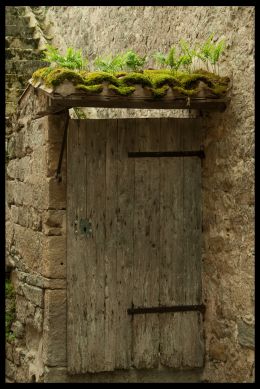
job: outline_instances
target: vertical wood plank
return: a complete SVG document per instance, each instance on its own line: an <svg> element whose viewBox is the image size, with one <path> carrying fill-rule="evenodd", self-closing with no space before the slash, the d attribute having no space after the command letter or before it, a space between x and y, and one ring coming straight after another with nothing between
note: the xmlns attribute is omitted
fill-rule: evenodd
<svg viewBox="0 0 260 389"><path fill-rule="evenodd" d="M117 120L108 120L106 124L107 131L106 152L106 220L105 231L106 235L105 254L104 258L105 264L105 318L105 341L104 348L105 352L104 371L109 371L114 369L116 364L116 341L117 333L116 328L117 320L117 292L116 288L117 284L116 274L117 266L117 215L118 179L117 170L118 148L118 137Z"/></svg>
<svg viewBox="0 0 260 389"><path fill-rule="evenodd" d="M201 211L200 194L200 160L196 158L185 157L181 158L163 159L161 163L161 249L162 257L160 294L162 305L187 304L201 304L201 299L200 246L201 222L200 216ZM175 368L184 367L200 367L203 362L201 314L196 312L173 313L160 315L160 326L161 340L160 349L162 365ZM186 119L170 120L169 124L166 119L161 119L162 126L161 137L161 143L164 149L181 150L198 150L200 146L200 134L195 122Z"/></svg>
<svg viewBox="0 0 260 389"><path fill-rule="evenodd" d="M93 372L103 371L104 367L104 343L105 345L104 334L105 327L104 318L105 277L104 260L105 234L105 222L106 190L105 186L106 182L105 175L106 151L106 125L102 122L98 120L87 120L87 179L89 184L87 190L87 213L92 225L93 234L91 239L88 239L87 248L87 263L89 268L88 291L90 303L90 309L87 316L89 321L87 328L88 335L88 353L86 363L86 371Z"/></svg>
<svg viewBox="0 0 260 389"><path fill-rule="evenodd" d="M158 306L159 290L159 192L159 185L160 181L159 172L159 158L137 158L135 161L134 228L134 288L133 303L135 307ZM133 363L136 368L154 368L158 366L159 339L159 320L157 314L145 314L133 316ZM160 132L158 119L143 119L136 121L136 151L159 151L159 138Z"/></svg>
<svg viewBox="0 0 260 389"><path fill-rule="evenodd" d="M161 255L160 278L160 304L165 306L176 305L184 303L185 293L185 289L183 285L183 213L183 158L161 158L160 163L160 173L161 177L160 194L160 251ZM180 336L182 329L178 314L166 313L160 315L160 360L162 365L170 367L179 367L181 364L182 353ZM161 119L161 137L160 142L161 150L167 151L170 150L174 151L182 150L182 129L179 120L165 119Z"/></svg>
<svg viewBox="0 0 260 389"><path fill-rule="evenodd" d="M202 300L201 271L201 221L201 160L198 158L192 158L188 157L183 160L184 172L183 182L184 190L183 219L184 226L183 231L183 256L185 265L184 276L184 284L186 288L186 304L200 304ZM183 320L184 330L191 335L187 338L183 345L183 366L192 367L199 367L203 366L204 352L202 325L202 314L198 312L185 313L189 320ZM201 145L201 134L200 121L193 120L190 124L188 120L183 127L183 150L199 150Z"/></svg>
<svg viewBox="0 0 260 389"><path fill-rule="evenodd" d="M85 251L85 236L80 231L79 227L80 219L86 219L86 191L87 187L86 176L86 135L84 122L77 120L71 120L69 128L68 141L68 151L69 157L68 162L69 170L68 179L69 177L68 188L68 228L67 232L68 240L68 315L68 368L71 373L80 373L84 368L88 337L84 336L81 330L85 320L88 297L85 287L86 260Z"/></svg>
<svg viewBox="0 0 260 389"><path fill-rule="evenodd" d="M131 318L127 313L127 309L132 305L132 291L133 253L133 217L134 195L134 162L128 158L128 151L132 149L134 142L134 121L125 120L118 120L118 187L117 210L117 278L117 320L116 331L117 335L116 342L116 369L126 369L130 367L131 361L131 347L132 341L131 322Z"/></svg>
<svg viewBox="0 0 260 389"><path fill-rule="evenodd" d="M72 373L74 372L74 356L76 353L74 342L74 337L77 330L77 324L74 320L74 291L72 286L75 281L76 276L73 271L75 267L75 260L74 256L75 250L74 222L75 218L74 210L75 202L75 191L76 187L74 182L74 178L76 170L76 164L74 158L75 154L75 150L77 146L75 132L75 121L70 120L69 122L67 140L67 167L68 165L67 174L67 351L68 371ZM78 359L75 364L79 364Z"/></svg>

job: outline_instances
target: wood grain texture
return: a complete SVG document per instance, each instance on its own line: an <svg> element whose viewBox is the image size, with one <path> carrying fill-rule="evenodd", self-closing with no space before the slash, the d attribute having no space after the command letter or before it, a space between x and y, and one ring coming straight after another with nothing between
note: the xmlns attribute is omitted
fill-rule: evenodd
<svg viewBox="0 0 260 389"><path fill-rule="evenodd" d="M199 150L201 145L199 121L192 119L129 119L111 120L71 120L68 133L68 188L67 193L68 215L67 261L68 299L68 371L72 374L134 368L141 369L157 368L160 364L169 368L198 367L203 365L202 313L193 312L129 315L127 309L133 307L144 307L164 305L201 304L201 160L197 157L128 158L128 152L147 151ZM92 234L87 236L79 231L80 218L92 223ZM78 223L76 234L74 225L75 219Z"/></svg>
<svg viewBox="0 0 260 389"><path fill-rule="evenodd" d="M125 369L130 367L131 363L132 335L131 318L127 313L127 308L131 306L132 302L133 284L133 228L134 186L134 161L128 160L128 150L133 147L135 139L135 122L124 120L118 120L118 186L117 209L117 222L118 224L117 235L117 301L115 301L118 310L116 331L117 335L116 350L116 367L119 369Z"/></svg>
<svg viewBox="0 0 260 389"><path fill-rule="evenodd" d="M87 188L86 173L85 134L84 129L79 121L74 121L70 121L68 139L68 152L73 153L74 157L71 161L68 177L68 220L67 229L68 227L67 241L68 271L67 269L68 285L68 350L72 351L68 353L68 368L71 373L78 373L84 369L84 359L88 341L88 336L82 336L80 329L85 318L87 307L88 297L86 288L85 275L87 271L86 266L85 243L85 238L80 232L79 226L80 218L86 217L86 192Z"/></svg>
<svg viewBox="0 0 260 389"><path fill-rule="evenodd" d="M161 304L189 304L201 304L200 244L201 224L201 161L197 158L189 157L167 159L161 159L161 172L162 176L161 185L161 234L162 266L161 277L162 285L160 289L161 293ZM162 365L175 368L186 367L197 367L202 366L203 354L201 338L200 313L194 312L177 312L179 313L164 314L160 316L160 326L161 340L160 349ZM190 122L182 119L169 122L168 119L161 119L161 143L165 150L200 150L200 132L194 121Z"/></svg>
<svg viewBox="0 0 260 389"><path fill-rule="evenodd" d="M118 186L117 162L118 156L118 135L117 120L111 120L106 122L102 123L102 128L105 124L107 133L106 142L106 209L105 232L105 253L104 257L105 265L105 298L104 302L105 316L105 328L104 351L105 355L104 368L105 371L113 370L116 366L116 343L117 333L116 329L118 312L117 307L117 280L116 276L117 264L117 208Z"/></svg>
<svg viewBox="0 0 260 389"><path fill-rule="evenodd" d="M160 183L159 158L135 159L135 173L134 218L134 289L133 304L138 307L153 306L157 306L159 297L159 231L160 227L159 214L159 187ZM140 368L154 368L158 366L159 336L159 320L157 314L133 316L133 362L135 367ZM145 119L142 121L136 121L136 149L144 151L159 151L159 139L160 133L159 120L153 120Z"/></svg>

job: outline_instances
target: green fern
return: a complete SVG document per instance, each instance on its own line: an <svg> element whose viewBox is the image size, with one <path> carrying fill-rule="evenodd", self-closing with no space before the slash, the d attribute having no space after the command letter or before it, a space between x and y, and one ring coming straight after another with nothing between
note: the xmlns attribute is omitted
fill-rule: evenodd
<svg viewBox="0 0 260 389"><path fill-rule="evenodd" d="M220 56L224 50L225 46L225 39L223 39L216 43L215 44L213 43L214 33L212 33L206 41L201 47L199 51L197 53L197 57L201 59L204 63L207 63L207 69L208 67L208 62L212 65L213 65L215 71L215 69L216 65L219 60Z"/></svg>
<svg viewBox="0 0 260 389"><path fill-rule="evenodd" d="M103 58L99 57L94 61L94 65L96 69L104 72L108 72L115 73L123 69L124 65L124 61L121 55L118 55L114 57L108 56Z"/></svg>
<svg viewBox="0 0 260 389"><path fill-rule="evenodd" d="M134 72L138 72L138 71L142 70L143 67L146 60L146 57L140 57L137 53L132 50L130 50L123 54L122 58L124 65L127 69L129 69Z"/></svg>
<svg viewBox="0 0 260 389"><path fill-rule="evenodd" d="M44 55L43 60L47 62L49 62L61 67L68 68L74 70L81 70L86 69L88 62L87 58L83 59L82 54L82 50L77 51L72 48L71 47L67 48L66 54L64 56L59 53L58 49L51 45L46 45L46 49L44 51Z"/></svg>
<svg viewBox="0 0 260 389"><path fill-rule="evenodd" d="M185 40L181 39L179 43L181 50L183 54L181 55L179 59L180 63L181 64L179 65L184 67L186 71L190 72L191 67L193 60L196 54L195 50L191 48L187 42Z"/></svg>
<svg viewBox="0 0 260 389"><path fill-rule="evenodd" d="M169 51L168 54L165 55L159 52L158 52L154 54L154 58L156 62L163 66L170 67L171 71L173 71L173 72L178 70L181 64L180 57L179 59L176 55L176 50L173 46Z"/></svg>

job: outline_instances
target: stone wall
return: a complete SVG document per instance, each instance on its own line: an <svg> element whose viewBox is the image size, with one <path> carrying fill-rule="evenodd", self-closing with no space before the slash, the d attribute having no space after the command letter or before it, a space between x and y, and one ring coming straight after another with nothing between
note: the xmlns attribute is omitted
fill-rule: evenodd
<svg viewBox="0 0 260 389"><path fill-rule="evenodd" d="M65 363L65 345L55 344L54 324L58 317L59 330L66 324L65 317L58 314L65 304L66 250L65 236L66 220L66 154L63 161L62 169L63 181L59 183L55 178L65 121L64 115L54 115L33 120L33 115L39 108L44 110L47 102L45 96L38 96L31 87L23 98L15 117L13 131L13 141L10 147L9 161L6 168L7 184L6 226L6 261L13 270L11 274L11 281L14 286L16 295L16 317L12 325L13 339L7 342L6 351L6 370L7 382L42 382L46 366L52 366L53 360L58 355L58 363ZM50 354L50 344L56 345L56 355ZM55 307L55 299L59 295L59 306Z"/></svg>
<svg viewBox="0 0 260 389"><path fill-rule="evenodd" d="M202 380L210 382L254 382L254 124L254 7L231 7L165 7L65 7L47 7L45 22L49 27L48 32L54 37L52 43L63 49L67 47L82 48L91 59L98 55L114 54L130 48L144 54L160 50L167 50L181 38L199 43L205 40L212 31L218 37L225 35L227 43L225 53L220 61L220 74L232 77L231 103L225 113L216 113L204 116L204 142L206 158L203 162L203 292L207 308L205 317L206 359ZM8 256L14 260L17 269L12 276L16 287L18 304L25 313L17 312L19 326L27 335L7 350L8 366L7 373L10 378L20 381L22 373L25 381L34 375L36 380L59 382L72 381L66 374L65 339L60 343L54 324L58 314L63 318L62 304L65 304L65 273L60 274L53 264L65 263L65 231L64 226L65 210L64 195L65 187L58 187L53 177L54 162L58 157L58 145L62 137L58 122L55 128L59 128L57 136L47 130L47 120L56 120L54 116L26 123L26 111L21 111L18 117L8 170L7 245ZM87 117L182 116L190 113L179 111L156 111L87 109ZM17 371L14 356L20 347L22 351ZM28 98L28 108L25 103L23 110L29 110L33 100ZM166 372L162 372L162 378L171 380ZM90 377L86 376L75 379L88 381ZM34 357L30 363L30 349ZM92 380L103 380L100 375ZM18 372L27 369L30 374ZM137 381L146 379L136 376ZM14 378L10 376L16 371Z"/></svg>
<svg viewBox="0 0 260 389"><path fill-rule="evenodd" d="M49 7L46 18L52 20L52 29L54 38L53 43L62 48L72 46L78 49L83 48L84 53L91 59L98 55L115 54L131 48L143 55L159 50L167 50L182 37L190 42L203 42L213 31L217 37L225 36L227 44L225 52L220 61L220 74L231 76L233 84L230 105L225 113L218 114L214 113L205 118L205 137L204 141L206 158L203 164L203 275L204 295L207 307L205 319L205 331L207 352L204 379L213 382L249 382L253 381L254 359L254 234L254 7L229 6L189 7L168 7L164 6L148 7ZM172 116L172 112L168 111L154 113L136 110L100 110L89 110L89 116L106 117L121 116ZM180 116L180 112L175 112L175 116Z"/></svg>

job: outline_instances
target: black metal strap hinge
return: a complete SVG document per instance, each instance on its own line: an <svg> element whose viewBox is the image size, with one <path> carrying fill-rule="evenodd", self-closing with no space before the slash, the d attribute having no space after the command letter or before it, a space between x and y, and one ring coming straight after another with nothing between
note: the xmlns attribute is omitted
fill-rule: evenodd
<svg viewBox="0 0 260 389"><path fill-rule="evenodd" d="M171 157L191 157L196 156L202 159L205 158L205 154L203 149L199 150L191 151L169 151L161 152L163 151L157 152L128 152L128 157L131 158L152 158Z"/></svg>
<svg viewBox="0 0 260 389"><path fill-rule="evenodd" d="M194 311L198 311L202 313L204 313L206 308L204 304L199 304L201 305L188 305L168 306L148 307L141 307L135 308L133 307L127 310L127 313L130 315L140 314L157 313L178 312Z"/></svg>
<svg viewBox="0 0 260 389"><path fill-rule="evenodd" d="M69 122L69 120L70 116L68 110L67 113L65 125L64 131L61 148L58 165L56 172L55 177L58 181L59 182L63 181L62 180L61 174L61 170L63 155L66 142L67 137L67 133Z"/></svg>

